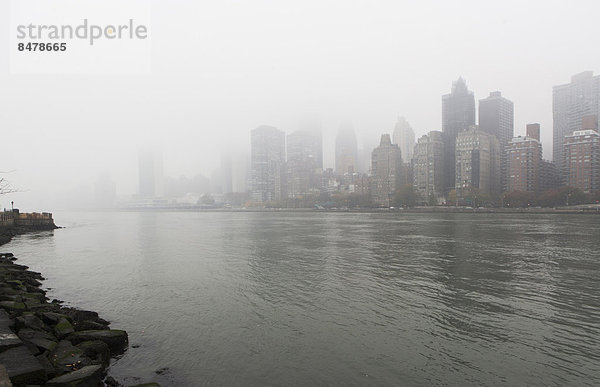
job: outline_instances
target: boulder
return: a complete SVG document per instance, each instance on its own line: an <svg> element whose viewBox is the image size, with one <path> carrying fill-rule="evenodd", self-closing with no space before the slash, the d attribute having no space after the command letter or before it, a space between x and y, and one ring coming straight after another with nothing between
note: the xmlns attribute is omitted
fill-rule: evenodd
<svg viewBox="0 0 600 387"><path fill-rule="evenodd" d="M15 325L17 329L24 327L39 330L43 330L45 327L44 323L37 316L29 314L25 314L15 319Z"/></svg>
<svg viewBox="0 0 600 387"><path fill-rule="evenodd" d="M77 347L83 351L84 355L92 359L105 365L108 365L110 358L110 350L108 346L105 342L98 340L93 341L85 341L78 344L77 343Z"/></svg>
<svg viewBox="0 0 600 387"><path fill-rule="evenodd" d="M89 320L88 320L76 323L73 324L76 331L95 330L109 330L110 328L106 325L93 321Z"/></svg>
<svg viewBox="0 0 600 387"><path fill-rule="evenodd" d="M3 364L6 369L11 381L14 385L28 385L43 384L46 379L46 373L44 368L40 363L30 352L24 345L18 347L12 348L0 353L0 364Z"/></svg>
<svg viewBox="0 0 600 387"><path fill-rule="evenodd" d="M10 312L20 311L24 311L25 309L25 304L21 302L9 301L0 301L0 307L1 307Z"/></svg>
<svg viewBox="0 0 600 387"><path fill-rule="evenodd" d="M65 372L76 370L92 364L92 360L86 357L81 349L74 346L68 341L62 339L51 352L48 358L51 363L58 371Z"/></svg>
<svg viewBox="0 0 600 387"><path fill-rule="evenodd" d="M52 379L47 382L45 386L52 387L72 387L76 386L81 387L95 387L103 385L102 380L103 368L99 365L90 365L77 370Z"/></svg>
<svg viewBox="0 0 600 387"><path fill-rule="evenodd" d="M112 354L124 352L128 344L128 336L126 332L122 330L89 330L87 331L81 331L71 334L68 338L73 344L78 344L84 341L90 341L99 340L105 342L109 347Z"/></svg>
<svg viewBox="0 0 600 387"><path fill-rule="evenodd" d="M61 318L55 326L54 331L57 337L60 338L66 337L68 335L74 332L74 329L70 322L65 318Z"/></svg>
<svg viewBox="0 0 600 387"><path fill-rule="evenodd" d="M42 320L47 323L53 325L57 324L61 318L64 318L68 320L68 317L62 314L53 312L42 312L41 315Z"/></svg>

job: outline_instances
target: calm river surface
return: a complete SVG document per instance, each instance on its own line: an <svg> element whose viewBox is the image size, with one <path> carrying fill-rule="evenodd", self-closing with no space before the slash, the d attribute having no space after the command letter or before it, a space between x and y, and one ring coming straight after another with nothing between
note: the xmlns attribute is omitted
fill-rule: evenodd
<svg viewBox="0 0 600 387"><path fill-rule="evenodd" d="M600 216L582 215L343 213L194 213L144 212L140 213L54 213L57 224L68 227L57 231L18 237L0 250L14 252L20 262L45 275L50 297L65 300L67 304L96 311L130 334L130 348L110 369L120 381L154 380L166 385L503 385L600 385ZM154 371L166 367L168 371L159 376Z"/></svg>

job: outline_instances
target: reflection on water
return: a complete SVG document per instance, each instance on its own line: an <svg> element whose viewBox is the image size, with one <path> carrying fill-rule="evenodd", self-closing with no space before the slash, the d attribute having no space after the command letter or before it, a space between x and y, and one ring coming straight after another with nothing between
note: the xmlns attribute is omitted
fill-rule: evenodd
<svg viewBox="0 0 600 387"><path fill-rule="evenodd" d="M155 379L166 385L314 385L396 385L465 384L482 385L511 384L599 385L600 381L600 218L593 216L552 215L450 214L255 213L113 213L109 214L55 214L57 221L68 228L45 234L20 236L4 248L47 277L52 296L84 308L93 309L129 332L133 347L112 366L115 375ZM152 371L169 366L170 374L158 377Z"/></svg>

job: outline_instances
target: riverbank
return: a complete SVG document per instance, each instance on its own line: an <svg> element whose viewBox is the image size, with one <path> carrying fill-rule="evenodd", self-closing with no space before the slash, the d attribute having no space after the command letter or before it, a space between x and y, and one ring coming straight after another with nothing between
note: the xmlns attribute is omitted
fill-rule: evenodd
<svg viewBox="0 0 600 387"><path fill-rule="evenodd" d="M41 286L44 279L40 273L31 270L26 266L15 263L17 259L10 253L0 253L0 386L23 386L27 385L66 386L80 385L91 386L123 386L106 374L111 359L123 353L128 347L127 331L109 328L110 322L103 319L95 312L66 307L58 300L49 301ZM158 384L150 383L142 386L158 386Z"/></svg>

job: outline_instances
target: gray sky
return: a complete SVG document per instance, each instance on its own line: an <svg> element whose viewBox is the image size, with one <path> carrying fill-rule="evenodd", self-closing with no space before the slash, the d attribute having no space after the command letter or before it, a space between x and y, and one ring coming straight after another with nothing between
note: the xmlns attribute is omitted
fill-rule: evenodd
<svg viewBox="0 0 600 387"><path fill-rule="evenodd" d="M552 86L569 82L571 75L590 69L599 74L598 26L599 1L211 1L149 1L151 56L150 74L48 75L17 75L9 73L6 57L10 33L7 1L0 4L0 50L0 119L3 147L0 157L0 170L15 170L7 177L27 192L0 198L0 205L8 206L7 200L17 200L25 210L52 204L48 197L90 188L101 173L109 173L116 182L119 195L133 194L137 189L137 150L144 146L162 147L165 175L176 176L202 173L207 176L219 165L221 148L232 147L235 153L249 152L249 130L261 124L273 125L289 133L304 119L320 119L324 132L324 166L333 166L335 133L342 121L351 121L358 132L359 141L392 131L397 115L407 116L418 137L431 130L441 130L441 95L449 92L453 80L463 75L477 100L487 97L490 91L499 90L515 103L515 134L524 134L525 123L541 122L545 158L551 158L552 112Z"/></svg>

